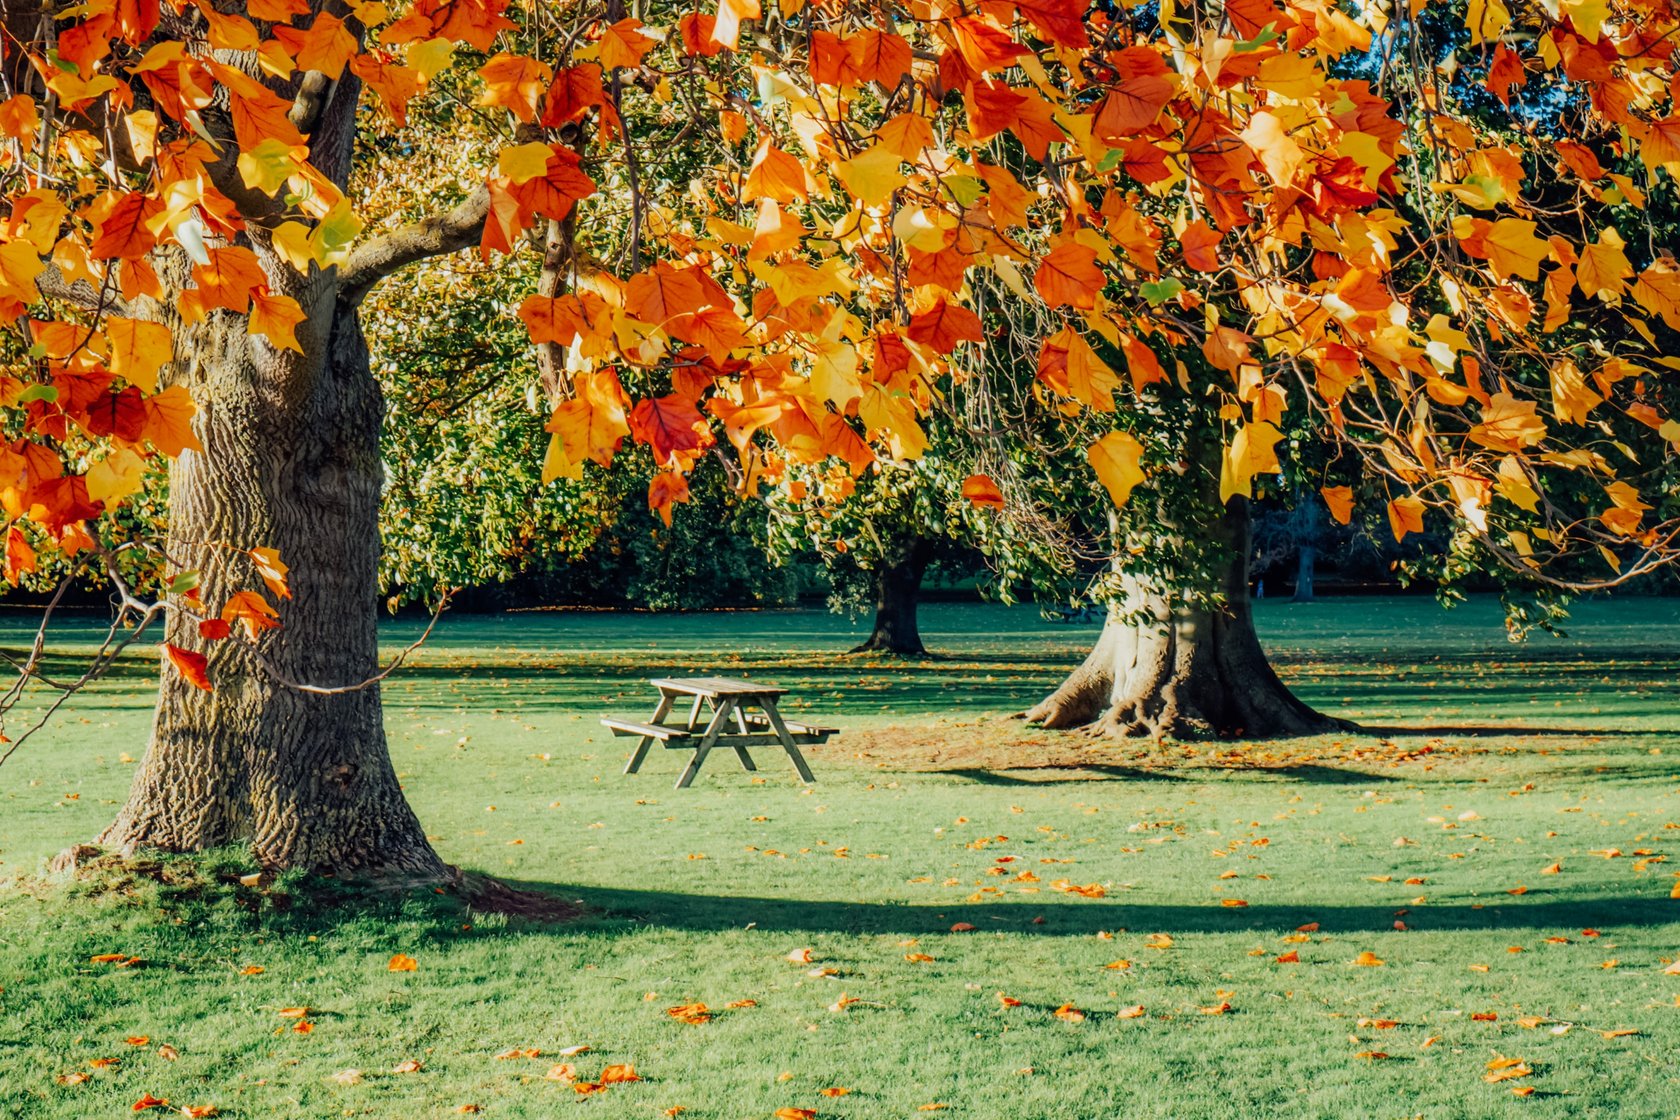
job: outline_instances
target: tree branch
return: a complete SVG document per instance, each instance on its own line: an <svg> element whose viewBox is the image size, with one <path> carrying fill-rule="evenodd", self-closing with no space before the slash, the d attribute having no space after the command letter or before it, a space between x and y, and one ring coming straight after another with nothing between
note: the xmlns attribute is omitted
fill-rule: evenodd
<svg viewBox="0 0 1680 1120"><path fill-rule="evenodd" d="M448 254L473 245L480 240L489 208L489 192L481 185L466 199L446 214L432 216L369 241L354 251L340 272L340 300L354 307L376 283L407 265L434 256Z"/></svg>

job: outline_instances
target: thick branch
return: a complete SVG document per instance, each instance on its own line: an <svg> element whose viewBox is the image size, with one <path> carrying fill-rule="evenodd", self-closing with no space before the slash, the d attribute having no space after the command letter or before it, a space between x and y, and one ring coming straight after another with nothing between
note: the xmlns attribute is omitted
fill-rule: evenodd
<svg viewBox="0 0 1680 1120"><path fill-rule="evenodd" d="M353 252L340 273L340 299L350 305L358 304L375 283L408 265L433 256L448 254L473 245L480 240L489 207L489 191L483 186L446 214L432 216L369 241Z"/></svg>

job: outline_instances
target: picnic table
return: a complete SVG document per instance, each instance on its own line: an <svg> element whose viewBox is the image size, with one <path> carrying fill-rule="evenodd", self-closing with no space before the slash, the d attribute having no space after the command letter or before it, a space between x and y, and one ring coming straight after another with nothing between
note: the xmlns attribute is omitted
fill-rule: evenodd
<svg viewBox="0 0 1680 1120"><path fill-rule="evenodd" d="M748 751L754 746L778 746L786 752L803 782L815 780L798 746L822 744L838 729L784 720L776 705L788 690L764 683L723 677L693 678L659 678L649 682L661 693L656 709L645 722L615 717L600 720L616 736L636 736L639 741L625 768L626 775L637 772L655 740L668 749L688 749L694 751L675 787L688 788L712 749L732 749L745 770L757 771ZM678 701L691 701L685 723L664 723ZM710 720L700 728L701 708L710 706Z"/></svg>

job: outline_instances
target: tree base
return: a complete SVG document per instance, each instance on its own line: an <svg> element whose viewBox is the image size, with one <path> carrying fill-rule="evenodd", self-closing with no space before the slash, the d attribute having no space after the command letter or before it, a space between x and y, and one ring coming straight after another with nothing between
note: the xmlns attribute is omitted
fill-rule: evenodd
<svg viewBox="0 0 1680 1120"><path fill-rule="evenodd" d="M876 653L911 659L936 659L936 655L929 653L918 638L907 639L877 630L865 641L849 650L850 654Z"/></svg>
<svg viewBox="0 0 1680 1120"><path fill-rule="evenodd" d="M1319 713L1291 693L1268 663L1245 613L1180 612L1157 624L1128 624L1110 619L1089 656L1055 692L1022 715L1048 729L1090 728L1106 736L1149 739L1270 738L1304 737L1354 729L1354 724Z"/></svg>

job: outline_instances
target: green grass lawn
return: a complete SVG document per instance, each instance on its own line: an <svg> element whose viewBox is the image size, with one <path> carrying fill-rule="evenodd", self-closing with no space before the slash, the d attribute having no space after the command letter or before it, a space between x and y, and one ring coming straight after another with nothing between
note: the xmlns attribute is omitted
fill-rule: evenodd
<svg viewBox="0 0 1680 1120"><path fill-rule="evenodd" d="M72 887L27 880L0 886L0 1116L125 1117L145 1094L241 1117L443 1117L471 1104L490 1117L682 1117L766 1120L785 1107L837 1118L919 1117L925 1105L961 1118L1413 1117L1676 1117L1680 1102L1680 924L1680 603L1633 599L1582 607L1569 639L1506 644L1492 603L1444 613L1424 599L1260 604L1259 623L1285 677L1307 700L1375 730L1283 744L1105 745L1008 721L1078 660L1095 631L1043 623L1028 609L929 607L923 635L949 658L913 667L841 655L858 629L812 611L672 616L548 613L453 619L385 692L393 755L411 798L446 859L590 905L584 921L551 927L468 913L443 896L342 898L293 879L266 893L239 886L240 853ZM0 770L0 876L30 876L53 851L92 836L115 812L146 739L153 665L140 661L85 696ZM702 670L762 676L794 689L793 709L846 730L811 756L820 781L808 790L766 752L756 776L715 755L690 791L673 791L679 758L656 754L637 776L619 774L627 749L595 720L652 709L646 677ZM629 1062L643 1079L588 1096L543 1075L568 1060L584 1080ZM702 1001L716 1013L702 1026L679 1023L665 1009ZM1489 1062L1521 1058L1529 1075L1489 1084ZM108 952L145 958L133 969L89 961ZM307 1006L309 1033L278 1011ZM418 962L413 972L387 970L397 952ZM388 637L400 646L418 627L399 622Z"/></svg>

